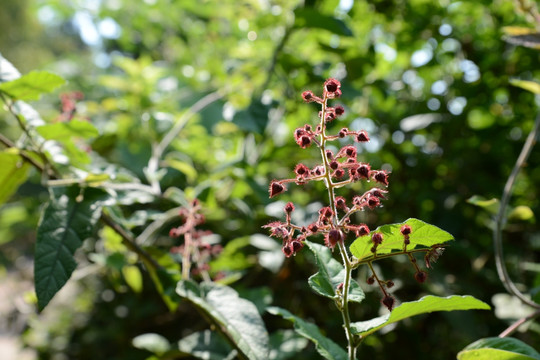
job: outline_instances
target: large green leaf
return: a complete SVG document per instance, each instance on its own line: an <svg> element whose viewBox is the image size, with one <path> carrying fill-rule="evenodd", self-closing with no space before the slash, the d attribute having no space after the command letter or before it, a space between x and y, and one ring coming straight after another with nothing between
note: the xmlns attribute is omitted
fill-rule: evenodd
<svg viewBox="0 0 540 360"><path fill-rule="evenodd" d="M334 259L332 253L328 247L319 244L306 241L307 246L313 253L320 270L309 278L308 283L315 292L323 296L330 298L334 298L336 295L336 289L338 285L344 282L345 273L345 269L341 263ZM355 302L362 302L365 297L364 293L357 282L352 279L348 300Z"/></svg>
<svg viewBox="0 0 540 360"><path fill-rule="evenodd" d="M345 350L340 346L330 339L324 336L316 325L312 323L309 323L298 317L286 310L278 307L270 307L266 310L272 314L281 316L285 319L291 321L294 325L295 331L302 336L310 340L315 344L316 348L320 355L327 359L334 360L346 360L348 356Z"/></svg>
<svg viewBox="0 0 540 360"><path fill-rule="evenodd" d="M458 360L534 360L540 360L540 354L535 349L519 340L514 338L503 338L493 337L481 339L469 345L458 354Z"/></svg>
<svg viewBox="0 0 540 360"><path fill-rule="evenodd" d="M449 311L462 310L479 309L490 310L489 305L471 296L458 296L440 297L429 295L416 301L403 303L395 308L389 314L366 321L352 323L351 327L354 333L362 336L366 336L384 327L385 326L416 315L438 311Z"/></svg>
<svg viewBox="0 0 540 360"><path fill-rule="evenodd" d="M22 157L16 152L9 150L0 152L0 205L7 201L10 197L26 179L28 171L30 165L22 159Z"/></svg>
<svg viewBox="0 0 540 360"><path fill-rule="evenodd" d="M92 236L96 224L101 214L101 201L106 197L106 193L99 189L89 188L82 192L80 188L74 186L67 188L56 188L51 191L51 198L44 210L37 231L35 254L34 276L39 310L43 309L68 280L77 265L73 257L75 252L86 238Z"/></svg>
<svg viewBox="0 0 540 360"><path fill-rule="evenodd" d="M410 226L412 231L409 237L410 243L407 247L408 250L424 247L428 247L454 240L453 236L447 232L433 225L428 224L418 219L411 218L403 223L384 225L379 227L367 235L357 238L350 247L351 253L359 260L368 260L375 256L371 251L373 244L371 238L372 233L377 232L383 234L383 242L377 248L377 255L389 254L393 252L398 252L403 250L404 238L400 231L401 227L406 224Z"/></svg>
<svg viewBox="0 0 540 360"><path fill-rule="evenodd" d="M58 75L45 71L33 71L14 80L2 83L0 83L0 92L4 92L12 98L18 100L38 100L43 93L48 93L52 91L57 87L64 84L65 80Z"/></svg>
<svg viewBox="0 0 540 360"><path fill-rule="evenodd" d="M246 300L239 297L236 291L229 287L212 283L204 283L200 286L193 282L188 280L178 282L176 291L179 296L189 301L207 316L216 326L219 331L230 341L232 345L246 357L253 360L260 359L267 359L268 355L268 335L263 322L254 304Z"/></svg>

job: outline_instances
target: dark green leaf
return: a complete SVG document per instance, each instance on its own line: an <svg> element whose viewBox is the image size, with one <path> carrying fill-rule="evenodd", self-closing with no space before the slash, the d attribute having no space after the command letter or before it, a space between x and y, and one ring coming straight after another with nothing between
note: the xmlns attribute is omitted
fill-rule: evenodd
<svg viewBox="0 0 540 360"><path fill-rule="evenodd" d="M346 352L342 347L323 335L315 324L309 323L298 317L297 317L286 310L278 307L270 307L266 310L272 314L281 316L285 319L291 321L294 325L295 331L302 336L310 340L315 344L316 348L320 355L327 359L334 360L345 360L349 357Z"/></svg>
<svg viewBox="0 0 540 360"><path fill-rule="evenodd" d="M23 160L21 156L16 151L7 150L0 152L0 205L7 201L11 196L26 179L28 174L29 164Z"/></svg>
<svg viewBox="0 0 540 360"><path fill-rule="evenodd" d="M283 360L295 357L300 351L306 347L308 343L307 339L299 335L293 330L278 330L270 335L270 347L269 360Z"/></svg>
<svg viewBox="0 0 540 360"><path fill-rule="evenodd" d="M98 189L88 188L83 193L79 187L72 187L68 188L56 188L52 190L50 202L45 207L38 227L35 252L35 265L34 269L35 285L39 310L43 309L68 280L77 265L73 257L75 252L86 238L92 236L96 224L101 214L101 207L100 203L106 196L105 192Z"/></svg>
<svg viewBox="0 0 540 360"><path fill-rule="evenodd" d="M481 339L469 345L457 355L458 360L533 360L531 359L540 360L540 354L535 349L519 340L514 338L503 338L494 337Z"/></svg>
<svg viewBox="0 0 540 360"><path fill-rule="evenodd" d="M45 71L33 71L14 80L2 83L0 83L0 91L5 93L14 99L27 101L28 100L38 100L43 93L48 93L52 91L57 87L64 84L65 82L63 78L55 74Z"/></svg>
<svg viewBox="0 0 540 360"><path fill-rule="evenodd" d="M328 247L307 241L306 243L315 256L320 271L311 276L308 281L309 284L314 291L323 296L330 298L334 298L336 295L336 289L338 285L344 282L345 272L343 265L333 258L332 253ZM364 293L356 281L352 280L349 295L349 301L360 302L365 298Z"/></svg>
<svg viewBox="0 0 540 360"><path fill-rule="evenodd" d="M252 99L251 103L247 109L239 111L235 114L232 121L242 129L251 132L262 134L267 126L269 119L269 112L274 104L268 105L263 104L259 99Z"/></svg>
<svg viewBox="0 0 540 360"><path fill-rule="evenodd" d="M180 281L177 286L176 290L177 294L189 301L210 318L220 332L240 351L249 359L267 359L268 355L268 335L263 322L255 306L250 302L239 297L235 290L229 287L212 283L203 283L200 287L195 283L191 281Z"/></svg>
<svg viewBox="0 0 540 360"><path fill-rule="evenodd" d="M350 247L351 252L358 260L367 260L373 258L373 254L371 251L373 244L371 240L371 236L375 231L383 235L383 243L377 247L377 255L382 255L402 251L404 238L399 229L405 224L410 226L412 230L409 238L411 243L407 246L408 250L424 247L428 247L454 240L453 236L447 232L433 225L428 224L418 219L411 218L403 223L395 224L390 224L381 226L367 235L357 238Z"/></svg>
<svg viewBox="0 0 540 360"><path fill-rule="evenodd" d="M327 30L335 34L345 36L353 36L353 34L349 27L341 20L328 15L321 14L320 12L312 8L298 8L294 11L295 15L295 22L294 26L297 28L317 28Z"/></svg>
<svg viewBox="0 0 540 360"><path fill-rule="evenodd" d="M178 343L178 350L182 353L189 354L200 359L216 360L233 359L231 352L233 351L228 343L221 337L216 334L218 333L208 330L194 333L182 339Z"/></svg>
<svg viewBox="0 0 540 360"><path fill-rule="evenodd" d="M403 303L395 308L389 314L366 321L352 323L351 327L354 333L362 336L366 336L382 328L387 325L394 323L406 318L421 314L437 311L449 311L462 310L479 309L490 310L489 305L471 296L460 296L438 297L430 295L422 298L416 301Z"/></svg>

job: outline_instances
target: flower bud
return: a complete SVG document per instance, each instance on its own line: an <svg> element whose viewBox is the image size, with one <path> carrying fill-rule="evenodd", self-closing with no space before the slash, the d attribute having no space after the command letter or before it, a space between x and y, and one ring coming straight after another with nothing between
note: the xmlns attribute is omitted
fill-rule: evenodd
<svg viewBox="0 0 540 360"><path fill-rule="evenodd" d="M381 302L390 312L393 308L395 303L395 299L391 296L389 295L385 295L381 301Z"/></svg>
<svg viewBox="0 0 540 360"><path fill-rule="evenodd" d="M417 271L414 276L416 281L420 283L424 283L426 281L427 277L427 273L424 271Z"/></svg>
<svg viewBox="0 0 540 360"><path fill-rule="evenodd" d="M272 181L269 188L269 192L270 198L271 198L285 191L286 191L286 189L283 185L276 181Z"/></svg>
<svg viewBox="0 0 540 360"><path fill-rule="evenodd" d="M373 233L371 239L374 245L380 245L383 241L383 235L380 233Z"/></svg>
<svg viewBox="0 0 540 360"><path fill-rule="evenodd" d="M326 80L324 84L324 88L327 92L331 93L335 93L341 86L341 83L337 80L333 78L330 78Z"/></svg>
<svg viewBox="0 0 540 360"><path fill-rule="evenodd" d="M328 232L328 233L325 238L325 245L328 247L333 249L338 242L343 242L344 239L344 235L342 231L337 229L333 229Z"/></svg>
<svg viewBox="0 0 540 360"><path fill-rule="evenodd" d="M305 102L310 102L314 101L314 96L313 92L308 90L309 91L305 91L302 93L302 97Z"/></svg>
<svg viewBox="0 0 540 360"><path fill-rule="evenodd" d="M402 227L401 225L400 231L402 235L408 235L410 234L412 230L410 226L408 225L403 225Z"/></svg>
<svg viewBox="0 0 540 360"><path fill-rule="evenodd" d="M343 106L339 105L337 106L336 106L334 111L336 115L336 116L340 116L344 114L345 110Z"/></svg>
<svg viewBox="0 0 540 360"><path fill-rule="evenodd" d="M355 139L358 142L367 142L370 140L368 135L366 131L364 130L362 130L358 132Z"/></svg>
<svg viewBox="0 0 540 360"><path fill-rule="evenodd" d="M288 202L285 207L284 210L285 212L290 214L295 208L293 203L292 202Z"/></svg>

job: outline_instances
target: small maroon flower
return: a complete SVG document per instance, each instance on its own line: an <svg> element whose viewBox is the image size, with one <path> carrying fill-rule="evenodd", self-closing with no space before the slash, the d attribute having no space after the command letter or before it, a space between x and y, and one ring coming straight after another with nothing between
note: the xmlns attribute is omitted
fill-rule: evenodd
<svg viewBox="0 0 540 360"><path fill-rule="evenodd" d="M342 242L344 239L344 235L342 231L337 229L331 229L327 234L325 238L325 245L330 248L333 249L338 242Z"/></svg>
<svg viewBox="0 0 540 360"><path fill-rule="evenodd" d="M298 164L297 164L294 170L294 171L297 175L298 176L304 176L309 174L309 168L305 165L300 163Z"/></svg>
<svg viewBox="0 0 540 360"><path fill-rule="evenodd" d="M332 175L334 177L338 179L343 177L345 173L343 169L336 169Z"/></svg>
<svg viewBox="0 0 540 360"><path fill-rule="evenodd" d="M312 141L310 137L306 135L303 135L297 139L297 144L302 148L306 148L310 146Z"/></svg>
<svg viewBox="0 0 540 360"><path fill-rule="evenodd" d="M414 276L416 281L420 283L424 283L426 281L427 277L427 273L424 271L417 271Z"/></svg>
<svg viewBox="0 0 540 360"><path fill-rule="evenodd" d="M365 130L360 130L356 136L356 141L361 142L368 142L370 140L368 135L366 131Z"/></svg>
<svg viewBox="0 0 540 360"><path fill-rule="evenodd" d="M309 124L305 124L304 128L306 132L310 132L312 129L311 125Z"/></svg>
<svg viewBox="0 0 540 360"><path fill-rule="evenodd" d="M324 174L324 167L322 166L316 166L312 171L312 173L316 176L320 176Z"/></svg>
<svg viewBox="0 0 540 360"><path fill-rule="evenodd" d="M395 285L393 281L392 280L388 280L387 282L386 280L386 287L389 289L393 287Z"/></svg>
<svg viewBox="0 0 540 360"><path fill-rule="evenodd" d="M335 119L336 117L335 113L331 111L328 111L325 116L325 121L328 122L329 122Z"/></svg>
<svg viewBox="0 0 540 360"><path fill-rule="evenodd" d="M355 232L356 232L356 236L364 236L368 234L369 234L370 230L368 226L365 224L360 224L357 228Z"/></svg>
<svg viewBox="0 0 540 360"><path fill-rule="evenodd" d="M333 160L334 156L333 152L331 150L327 150L326 149L325 154L328 160Z"/></svg>
<svg viewBox="0 0 540 360"><path fill-rule="evenodd" d="M344 138L348 133L348 129L346 128L342 128L338 133L338 137L340 138Z"/></svg>
<svg viewBox="0 0 540 360"><path fill-rule="evenodd" d="M339 165L340 164L336 161L332 161L329 165L332 170L334 170L338 169Z"/></svg>
<svg viewBox="0 0 540 360"><path fill-rule="evenodd" d="M339 105L334 108L335 109L334 111L336 115L336 116L340 116L344 114L345 112L345 110L343 106Z"/></svg>
<svg viewBox="0 0 540 360"><path fill-rule="evenodd" d="M317 233L319 229L319 227L317 225L313 223L308 226L308 230L313 234Z"/></svg>
<svg viewBox="0 0 540 360"><path fill-rule="evenodd" d="M367 200L367 204L370 209L373 209L380 205L380 199L374 196L369 196Z"/></svg>
<svg viewBox="0 0 540 360"><path fill-rule="evenodd" d="M288 202L285 207L284 210L287 213L291 213L295 208L293 203L292 202Z"/></svg>
<svg viewBox="0 0 540 360"><path fill-rule="evenodd" d="M305 102L310 102L314 101L314 96L313 92L308 90L309 91L305 91L302 93L302 97Z"/></svg>
<svg viewBox="0 0 540 360"><path fill-rule="evenodd" d="M286 244L282 247L282 251L287 258L293 255L293 249L288 245L290 244Z"/></svg>
<svg viewBox="0 0 540 360"><path fill-rule="evenodd" d="M410 235L412 230L410 226L408 225L405 225L401 226L400 230L401 234L405 236L406 235Z"/></svg>
<svg viewBox="0 0 540 360"><path fill-rule="evenodd" d="M383 241L383 235L380 233L373 233L371 237L372 242L376 245L380 245Z"/></svg>
<svg viewBox="0 0 540 360"><path fill-rule="evenodd" d="M330 78L325 81L324 86L325 90L330 93L335 93L341 87L341 83L336 79L332 78Z"/></svg>
<svg viewBox="0 0 540 360"><path fill-rule="evenodd" d="M346 202L344 197L340 196L339 196L335 198L335 205L337 209L346 209Z"/></svg>
<svg viewBox="0 0 540 360"><path fill-rule="evenodd" d="M375 181L385 185L386 186L388 186L388 175L385 170L380 170L378 171L374 171L372 175Z"/></svg>
<svg viewBox="0 0 540 360"><path fill-rule="evenodd" d="M385 295L381 301L381 302L390 312L393 308L395 303L395 299L391 296L387 294L388 295Z"/></svg>
<svg viewBox="0 0 540 360"><path fill-rule="evenodd" d="M304 247L304 243L301 241L297 239L294 239L290 244L291 249L292 247L293 253L296 253Z"/></svg>
<svg viewBox="0 0 540 360"><path fill-rule="evenodd" d="M328 206L329 207L324 207L319 210L319 213L322 218L330 219L334 214L331 208Z"/></svg>
<svg viewBox="0 0 540 360"><path fill-rule="evenodd" d="M366 281L368 285L373 285L375 281L374 275L370 275L372 276L368 277Z"/></svg>
<svg viewBox="0 0 540 360"><path fill-rule="evenodd" d="M374 188L370 190L370 192L372 195L377 197L381 199L385 199L385 198L384 194L389 192L386 190L385 190L377 188Z"/></svg>
<svg viewBox="0 0 540 360"><path fill-rule="evenodd" d="M269 191L270 197L271 198L287 190L286 189L281 183L280 183L276 181L272 181L269 187Z"/></svg>

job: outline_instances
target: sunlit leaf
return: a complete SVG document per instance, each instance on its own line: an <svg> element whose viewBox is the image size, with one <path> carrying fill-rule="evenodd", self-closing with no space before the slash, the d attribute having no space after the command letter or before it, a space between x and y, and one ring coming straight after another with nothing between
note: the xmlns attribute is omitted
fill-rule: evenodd
<svg viewBox="0 0 540 360"><path fill-rule="evenodd" d="M294 328L297 333L313 342L315 344L316 348L320 355L327 359L334 360L344 360L348 359L348 355L344 349L333 341L322 334L316 324L307 322L284 309L277 307L270 307L266 310L273 315L278 315L290 321L294 324Z"/></svg>
<svg viewBox="0 0 540 360"><path fill-rule="evenodd" d="M409 237L410 243L407 247L408 250L425 247L430 247L439 244L454 240L453 236L447 232L433 225L428 224L418 219L411 218L403 223L383 225L379 227L367 235L357 238L350 247L351 253L360 261L375 257L371 250L373 244L371 237L373 233L381 233L383 236L383 242L377 248L376 255L382 255L402 251L404 246L404 238L400 231L402 225L409 225L412 231Z"/></svg>
<svg viewBox="0 0 540 360"><path fill-rule="evenodd" d="M403 303L395 308L389 314L366 321L352 323L351 327L354 333L362 336L366 336L388 325L410 317L426 313L430 313L436 311L450 311L478 309L490 310L489 305L471 296L459 296L439 297L428 295L416 301Z"/></svg>
<svg viewBox="0 0 540 360"><path fill-rule="evenodd" d="M200 359L217 360L230 359L232 350L230 345L220 336L215 331L205 330L206 331L196 332L178 341L178 351L184 354L188 354ZM167 353L168 356L171 353Z"/></svg>
<svg viewBox="0 0 540 360"><path fill-rule="evenodd" d="M127 284L134 292L139 293L143 290L143 281L141 272L139 268L135 265L128 265L122 267L122 273Z"/></svg>
<svg viewBox="0 0 540 360"><path fill-rule="evenodd" d="M236 348L244 354L247 358L255 360L268 358L268 335L263 322L254 304L246 300L239 297L235 290L229 287L212 283L204 283L200 286L192 281L183 281L178 282L176 290L177 294L194 305L208 317L216 326L219 331L233 343Z"/></svg>
<svg viewBox="0 0 540 360"><path fill-rule="evenodd" d="M523 89L531 92L538 95L540 94L540 83L539 83L532 81L513 79L511 79L510 82L513 85L519 87Z"/></svg>
<svg viewBox="0 0 540 360"><path fill-rule="evenodd" d="M18 188L21 184L25 182L27 178L30 165L15 151L5 150L0 153L0 205L8 200Z"/></svg>
<svg viewBox="0 0 540 360"><path fill-rule="evenodd" d="M341 20L331 16L323 14L312 8L298 8L294 10L295 16L295 27L300 28L317 28L327 30L337 35L348 36L353 36L351 29Z"/></svg>
<svg viewBox="0 0 540 360"><path fill-rule="evenodd" d="M506 338L493 337L478 340L464 348L457 356L458 360L540 360L540 354L535 349L519 340L518 339L506 337Z"/></svg>
<svg viewBox="0 0 540 360"><path fill-rule="evenodd" d="M535 218L534 213L530 207L524 205L520 205L512 209L512 210L508 215L508 220L511 221L534 221Z"/></svg>
<svg viewBox="0 0 540 360"><path fill-rule="evenodd" d="M58 122L37 127L36 130L43 138L50 140L59 140L68 139L72 137L78 137L86 139L92 138L98 136L99 134L98 130L88 121L78 120L75 119L68 122Z"/></svg>
<svg viewBox="0 0 540 360"><path fill-rule="evenodd" d="M64 84L65 80L58 75L45 71L33 71L31 72L11 81L0 83L0 92L3 92L8 95L13 99L26 101L31 100L38 100L42 94L51 92L52 91L59 86Z"/></svg>
<svg viewBox="0 0 540 360"><path fill-rule="evenodd" d="M536 49L540 49L540 33L536 29L532 28L521 27L513 26L503 27L502 29L505 34L503 38L505 41L514 45L522 46L531 48Z"/></svg>
<svg viewBox="0 0 540 360"><path fill-rule="evenodd" d="M146 350L153 353L160 355L168 351L171 347L167 339L161 335L154 333L147 333L136 336L137 337L133 338L132 343L135 348Z"/></svg>
<svg viewBox="0 0 540 360"><path fill-rule="evenodd" d="M500 203L499 199L493 198L488 200L481 196L475 195L468 199L467 198L467 202L474 205L478 206L486 210L492 214L497 214L499 210L500 204Z"/></svg>
<svg viewBox="0 0 540 360"><path fill-rule="evenodd" d="M51 190L51 198L44 210L38 227L35 252L34 277L39 309L42 310L59 290L63 287L77 266L74 257L75 251L81 246L83 241L93 235L95 226L101 214L101 207L100 202L106 197L106 193L98 189L89 188L83 192L76 186L67 188L55 188Z"/></svg>
<svg viewBox="0 0 540 360"><path fill-rule="evenodd" d="M343 265L334 258L329 248L320 244L306 241L306 244L313 253L317 262L319 268L318 272L310 277L308 282L312 289L318 294L329 298L333 298L337 295L336 290L337 287L344 282L345 272ZM365 297L364 293L357 282L355 280L351 280L351 285L348 300L355 302L362 302Z"/></svg>

